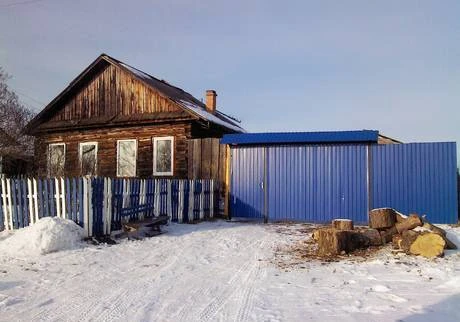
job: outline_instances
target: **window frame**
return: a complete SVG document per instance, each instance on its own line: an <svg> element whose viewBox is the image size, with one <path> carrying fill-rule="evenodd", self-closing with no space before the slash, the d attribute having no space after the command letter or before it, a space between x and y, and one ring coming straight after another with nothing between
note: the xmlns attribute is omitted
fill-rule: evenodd
<svg viewBox="0 0 460 322"><path fill-rule="evenodd" d="M173 176L174 174L174 158L175 152L174 154L175 146L175 140L174 136L165 136L161 137L154 137L152 138L153 144L153 175L156 176ZM156 153L157 143L159 141L163 141L166 140L170 140L171 142L171 171L165 172L160 172L156 171L156 165L157 157Z"/></svg>
<svg viewBox="0 0 460 322"><path fill-rule="evenodd" d="M64 142L60 142L58 143L49 143L48 146L48 158L47 156L48 162L48 170L47 168L48 177L51 177L51 148L54 146L62 146L64 147L63 162L63 169L64 171L63 176L65 176L65 170L66 152L66 143Z"/></svg>
<svg viewBox="0 0 460 322"><path fill-rule="evenodd" d="M137 175L137 167L138 147L138 143L137 139L119 139L121 140L117 140L117 149L116 154L117 158L116 163L116 171L117 177L128 177L120 175L119 170L120 143L123 142L135 142L135 153L134 172L134 176L131 177L136 177Z"/></svg>
<svg viewBox="0 0 460 322"><path fill-rule="evenodd" d="M82 176L89 176L82 173L82 164L83 158L82 160L83 152L83 146L92 145L96 146L95 147L95 176L97 175L98 165L98 142L94 141L90 141L86 142L80 142L79 145L79 158L80 168L80 172Z"/></svg>

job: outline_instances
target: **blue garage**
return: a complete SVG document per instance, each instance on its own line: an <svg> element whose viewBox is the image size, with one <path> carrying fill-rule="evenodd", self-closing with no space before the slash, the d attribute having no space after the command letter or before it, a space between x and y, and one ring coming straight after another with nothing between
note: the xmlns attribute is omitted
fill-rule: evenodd
<svg viewBox="0 0 460 322"><path fill-rule="evenodd" d="M357 223L366 224L368 210L383 207L392 207L406 214L411 213L426 214L430 221L436 223L454 223L458 221L456 142L430 143L412 143L406 144L382 135L377 131L363 130L359 131L232 134L224 136L220 143L229 144L231 153L230 212L231 217L257 218L267 221L297 221L319 223L325 223L337 218L348 218Z"/></svg>

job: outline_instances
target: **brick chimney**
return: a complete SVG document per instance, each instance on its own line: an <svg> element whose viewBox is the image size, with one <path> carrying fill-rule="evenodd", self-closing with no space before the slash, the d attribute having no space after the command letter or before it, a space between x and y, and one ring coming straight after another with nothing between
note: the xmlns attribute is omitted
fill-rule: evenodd
<svg viewBox="0 0 460 322"><path fill-rule="evenodd" d="M206 90L206 108L208 112L214 113L216 110L216 100L217 94L215 90Z"/></svg>

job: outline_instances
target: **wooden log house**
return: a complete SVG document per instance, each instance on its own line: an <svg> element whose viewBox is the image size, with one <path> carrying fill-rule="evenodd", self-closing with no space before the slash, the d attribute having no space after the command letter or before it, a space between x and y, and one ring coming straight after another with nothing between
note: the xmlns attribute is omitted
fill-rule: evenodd
<svg viewBox="0 0 460 322"><path fill-rule="evenodd" d="M35 150L35 160L39 176L78 176L93 175L113 177L147 177L223 179L225 175L225 148L218 143L223 134L244 132L237 121L216 110L216 91L210 90L206 91L206 104L181 89L130 66L103 53L92 63L31 121L26 128L27 133L36 137Z"/></svg>

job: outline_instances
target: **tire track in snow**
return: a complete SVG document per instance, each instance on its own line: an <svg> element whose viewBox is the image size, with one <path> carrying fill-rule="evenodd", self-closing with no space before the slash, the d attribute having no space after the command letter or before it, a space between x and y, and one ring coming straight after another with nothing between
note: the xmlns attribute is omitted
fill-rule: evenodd
<svg viewBox="0 0 460 322"><path fill-rule="evenodd" d="M158 282L157 278L163 274L172 271L175 266L179 264L183 259L185 252L199 244L198 247L201 246L200 239L196 240L195 236L191 235L186 239L189 239L189 247L179 247L183 243L176 245L175 242L164 247L167 251L169 256L169 261L161 265L158 270L150 271L149 269L148 273L152 277L147 280L143 279L137 282L127 281L120 286L121 291L110 297L112 298L111 305L93 319L97 321L111 321L121 319L129 309L133 310L133 306L137 307L140 304L138 300L145 301L147 293L159 288L154 284ZM208 236L215 242L219 242L224 238L215 233ZM173 288L169 285L169 289Z"/></svg>
<svg viewBox="0 0 460 322"><path fill-rule="evenodd" d="M265 275L259 261L254 274L255 275L250 278L249 283L245 284L246 287L243 289L242 300L237 314L235 318L235 322L242 321L247 321L250 314L254 307L254 303L255 287L256 281L260 279L261 277Z"/></svg>
<svg viewBox="0 0 460 322"><path fill-rule="evenodd" d="M250 267L247 270L248 273L241 277L241 272L244 272L244 269L241 269L237 271L229 282L224 290L199 313L199 318L193 320L200 321L208 321L212 319L218 312L228 301L230 297L234 293L251 279L255 274L257 270L258 262L258 258L259 252L255 252L253 258L246 263L249 263L242 266L245 268ZM254 247L253 246L254 250L261 249L265 246L266 242L266 236L261 242L256 245L259 247ZM240 283L235 283L238 281Z"/></svg>
<svg viewBox="0 0 460 322"><path fill-rule="evenodd" d="M215 284L207 284L210 286L196 288L196 285L192 281L187 288L183 289L182 296L176 298L166 307L161 309L158 313L158 317L165 316L170 319L172 315L175 321L190 321L189 316L193 314L193 310L201 303L203 298L210 295L215 288ZM215 244L227 244L229 241L227 236L223 236L217 232L211 237L214 237L213 242ZM232 272L234 277L238 276L238 273L244 270L244 268L249 266L249 262L246 262L246 264L239 268L237 273ZM228 268L229 264L221 264L219 260L217 263L230 271ZM244 249L254 246L249 242L244 245ZM215 269L207 264L206 268ZM181 308L179 312L177 312L177 307ZM219 266L217 269L222 270ZM190 299L194 299L194 301L190 301Z"/></svg>
<svg viewBox="0 0 460 322"><path fill-rule="evenodd" d="M184 248L180 248L176 246L170 251L175 256L170 256L168 262L161 266L156 270L147 272L151 277L147 280L143 279L137 282L134 282L128 278L125 282L120 285L117 292L111 296L108 301L111 304L97 316L93 317L95 321L112 321L121 318L128 310L132 305L132 304L145 295L155 282L157 277L163 273L170 270L174 265L178 263L186 249ZM135 270L138 267L134 267Z"/></svg>

